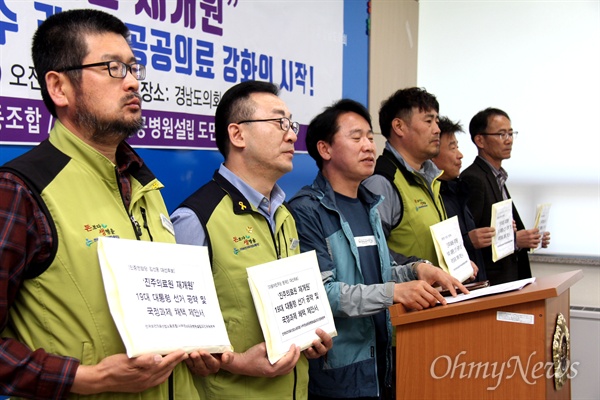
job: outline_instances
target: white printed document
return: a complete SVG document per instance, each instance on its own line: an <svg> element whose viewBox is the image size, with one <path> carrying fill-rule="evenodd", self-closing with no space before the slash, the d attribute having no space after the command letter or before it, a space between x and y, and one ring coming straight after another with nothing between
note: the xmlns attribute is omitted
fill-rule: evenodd
<svg viewBox="0 0 600 400"><path fill-rule="evenodd" d="M232 350L220 309L214 285L207 247L101 237L98 243L98 253L107 299L112 317L124 343L129 357L135 357L145 353L167 354L181 348L189 353L202 348L214 354Z"/></svg>
<svg viewBox="0 0 600 400"><path fill-rule="evenodd" d="M292 344L299 346L303 350L311 346L313 341L320 338L315 333L316 328L320 328L334 337L337 333L328 299L323 285L317 258L315 251L311 251L256 266L247 268L249 284L258 317L266 343L268 359L272 365L287 353Z"/></svg>
<svg viewBox="0 0 600 400"><path fill-rule="evenodd" d="M468 254L464 245L457 216L453 217L430 226L436 252L440 266L444 270L461 282L463 282L473 275L473 271Z"/></svg>
<svg viewBox="0 0 600 400"><path fill-rule="evenodd" d="M547 225L551 203L545 203L537 205L535 222L533 227L539 229L539 233L543 236L547 229ZM529 249L531 254L542 247L542 239L536 248Z"/></svg>
<svg viewBox="0 0 600 400"><path fill-rule="evenodd" d="M514 253L515 247L515 236L513 226L512 203L511 198L492 205L491 227L495 227L495 235L492 239L492 260L495 262L509 255Z"/></svg>
<svg viewBox="0 0 600 400"><path fill-rule="evenodd" d="M448 304L464 301L479 297L495 294L503 293L511 291L519 290L531 283L535 282L535 277L490 286L479 289L470 290L470 294L464 294L460 291L456 297L448 296L443 297L445 298Z"/></svg>

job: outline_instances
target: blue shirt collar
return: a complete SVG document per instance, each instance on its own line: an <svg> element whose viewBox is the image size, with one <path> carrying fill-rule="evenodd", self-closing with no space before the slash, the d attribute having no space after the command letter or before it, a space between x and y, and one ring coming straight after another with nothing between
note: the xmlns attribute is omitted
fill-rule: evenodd
<svg viewBox="0 0 600 400"><path fill-rule="evenodd" d="M275 220L274 218L277 208L282 205L285 200L285 194L278 184L275 184L271 192L269 199L264 196L241 179L231 171L222 163L218 172L235 187L239 190L244 197L263 215L268 219L273 230L275 226Z"/></svg>

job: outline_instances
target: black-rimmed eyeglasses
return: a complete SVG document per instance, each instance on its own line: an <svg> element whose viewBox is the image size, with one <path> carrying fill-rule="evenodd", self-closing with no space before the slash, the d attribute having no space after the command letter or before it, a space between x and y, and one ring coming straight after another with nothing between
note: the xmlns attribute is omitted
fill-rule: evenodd
<svg viewBox="0 0 600 400"><path fill-rule="evenodd" d="M499 136L502 140L506 140L510 138L513 139L517 137L518 133L517 131L511 131L507 132L489 133L484 132L480 133L481 135L490 136Z"/></svg>
<svg viewBox="0 0 600 400"><path fill-rule="evenodd" d="M293 133L298 134L300 126L298 122L292 122L289 118L285 117L279 118L264 119L248 120L244 120L237 123L239 124L255 122L263 122L278 121L282 130L287 133L291 127Z"/></svg>
<svg viewBox="0 0 600 400"><path fill-rule="evenodd" d="M109 74L112 78L123 79L126 77L128 71L139 81L145 80L146 74L146 66L138 63L127 64L120 61L106 61L96 63L81 65L68 67L57 70L57 72L63 72L98 66L106 66Z"/></svg>

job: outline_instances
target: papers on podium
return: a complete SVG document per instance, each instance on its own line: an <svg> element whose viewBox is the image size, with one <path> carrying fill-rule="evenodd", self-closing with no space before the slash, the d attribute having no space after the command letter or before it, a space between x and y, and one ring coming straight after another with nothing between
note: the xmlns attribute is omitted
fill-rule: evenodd
<svg viewBox="0 0 600 400"><path fill-rule="evenodd" d="M433 238L434 244L440 267L461 282L463 282L473 275L473 271L468 254L464 245L459 225L457 215L429 227Z"/></svg>
<svg viewBox="0 0 600 400"><path fill-rule="evenodd" d="M101 237L98 243L98 253L107 299L112 317L124 343L129 357L135 357L145 353L167 354L181 348L189 353L202 348L212 353L221 353L232 349L219 307L207 247Z"/></svg>
<svg viewBox="0 0 600 400"><path fill-rule="evenodd" d="M485 288L470 290L470 294L464 294L459 292L456 297L448 296L444 297L448 304L464 301L479 297L495 294L503 293L511 291L519 290L531 283L535 282L535 277L529 278L486 287Z"/></svg>
<svg viewBox="0 0 600 400"><path fill-rule="evenodd" d="M492 205L491 227L495 227L495 237L492 238L492 260L495 262L509 255L514 253L515 245L514 241L515 237L513 227L512 204L511 198Z"/></svg>
<svg viewBox="0 0 600 400"><path fill-rule="evenodd" d="M308 252L247 268L249 284L255 307L265 340L269 362L273 364L287 353L292 344L299 346L303 350L311 346L313 341L320 338L315 333L316 328L321 328L333 337L337 334L329 302L323 284L315 251Z"/></svg>
<svg viewBox="0 0 600 400"><path fill-rule="evenodd" d="M536 216L535 220L534 227L535 228L539 229L539 233L543 236L547 229L547 225L551 203L545 203L537 205ZM531 254L542 247L542 239L536 248L529 249Z"/></svg>

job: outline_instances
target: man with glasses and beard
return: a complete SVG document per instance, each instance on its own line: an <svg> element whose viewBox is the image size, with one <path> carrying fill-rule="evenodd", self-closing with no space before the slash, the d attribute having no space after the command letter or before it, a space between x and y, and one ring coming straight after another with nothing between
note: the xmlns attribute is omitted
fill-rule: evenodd
<svg viewBox="0 0 600 400"><path fill-rule="evenodd" d="M117 399L199 398L190 369L182 361L191 362L190 357L182 350L163 356L151 354L128 358L107 304L96 248L97 237L104 236L175 243L175 237L160 190L163 186L125 140L142 127L139 81L145 78L145 67L136 62L128 41L129 31L122 21L104 12L92 10L72 10L53 15L41 24L33 38L32 55L44 103L56 121L48 139L0 168L0 360L0 394L28 398L64 398L68 395L88 395L92 398ZM204 356L206 369L197 373L216 371L221 363L209 354L195 353L193 357Z"/></svg>

